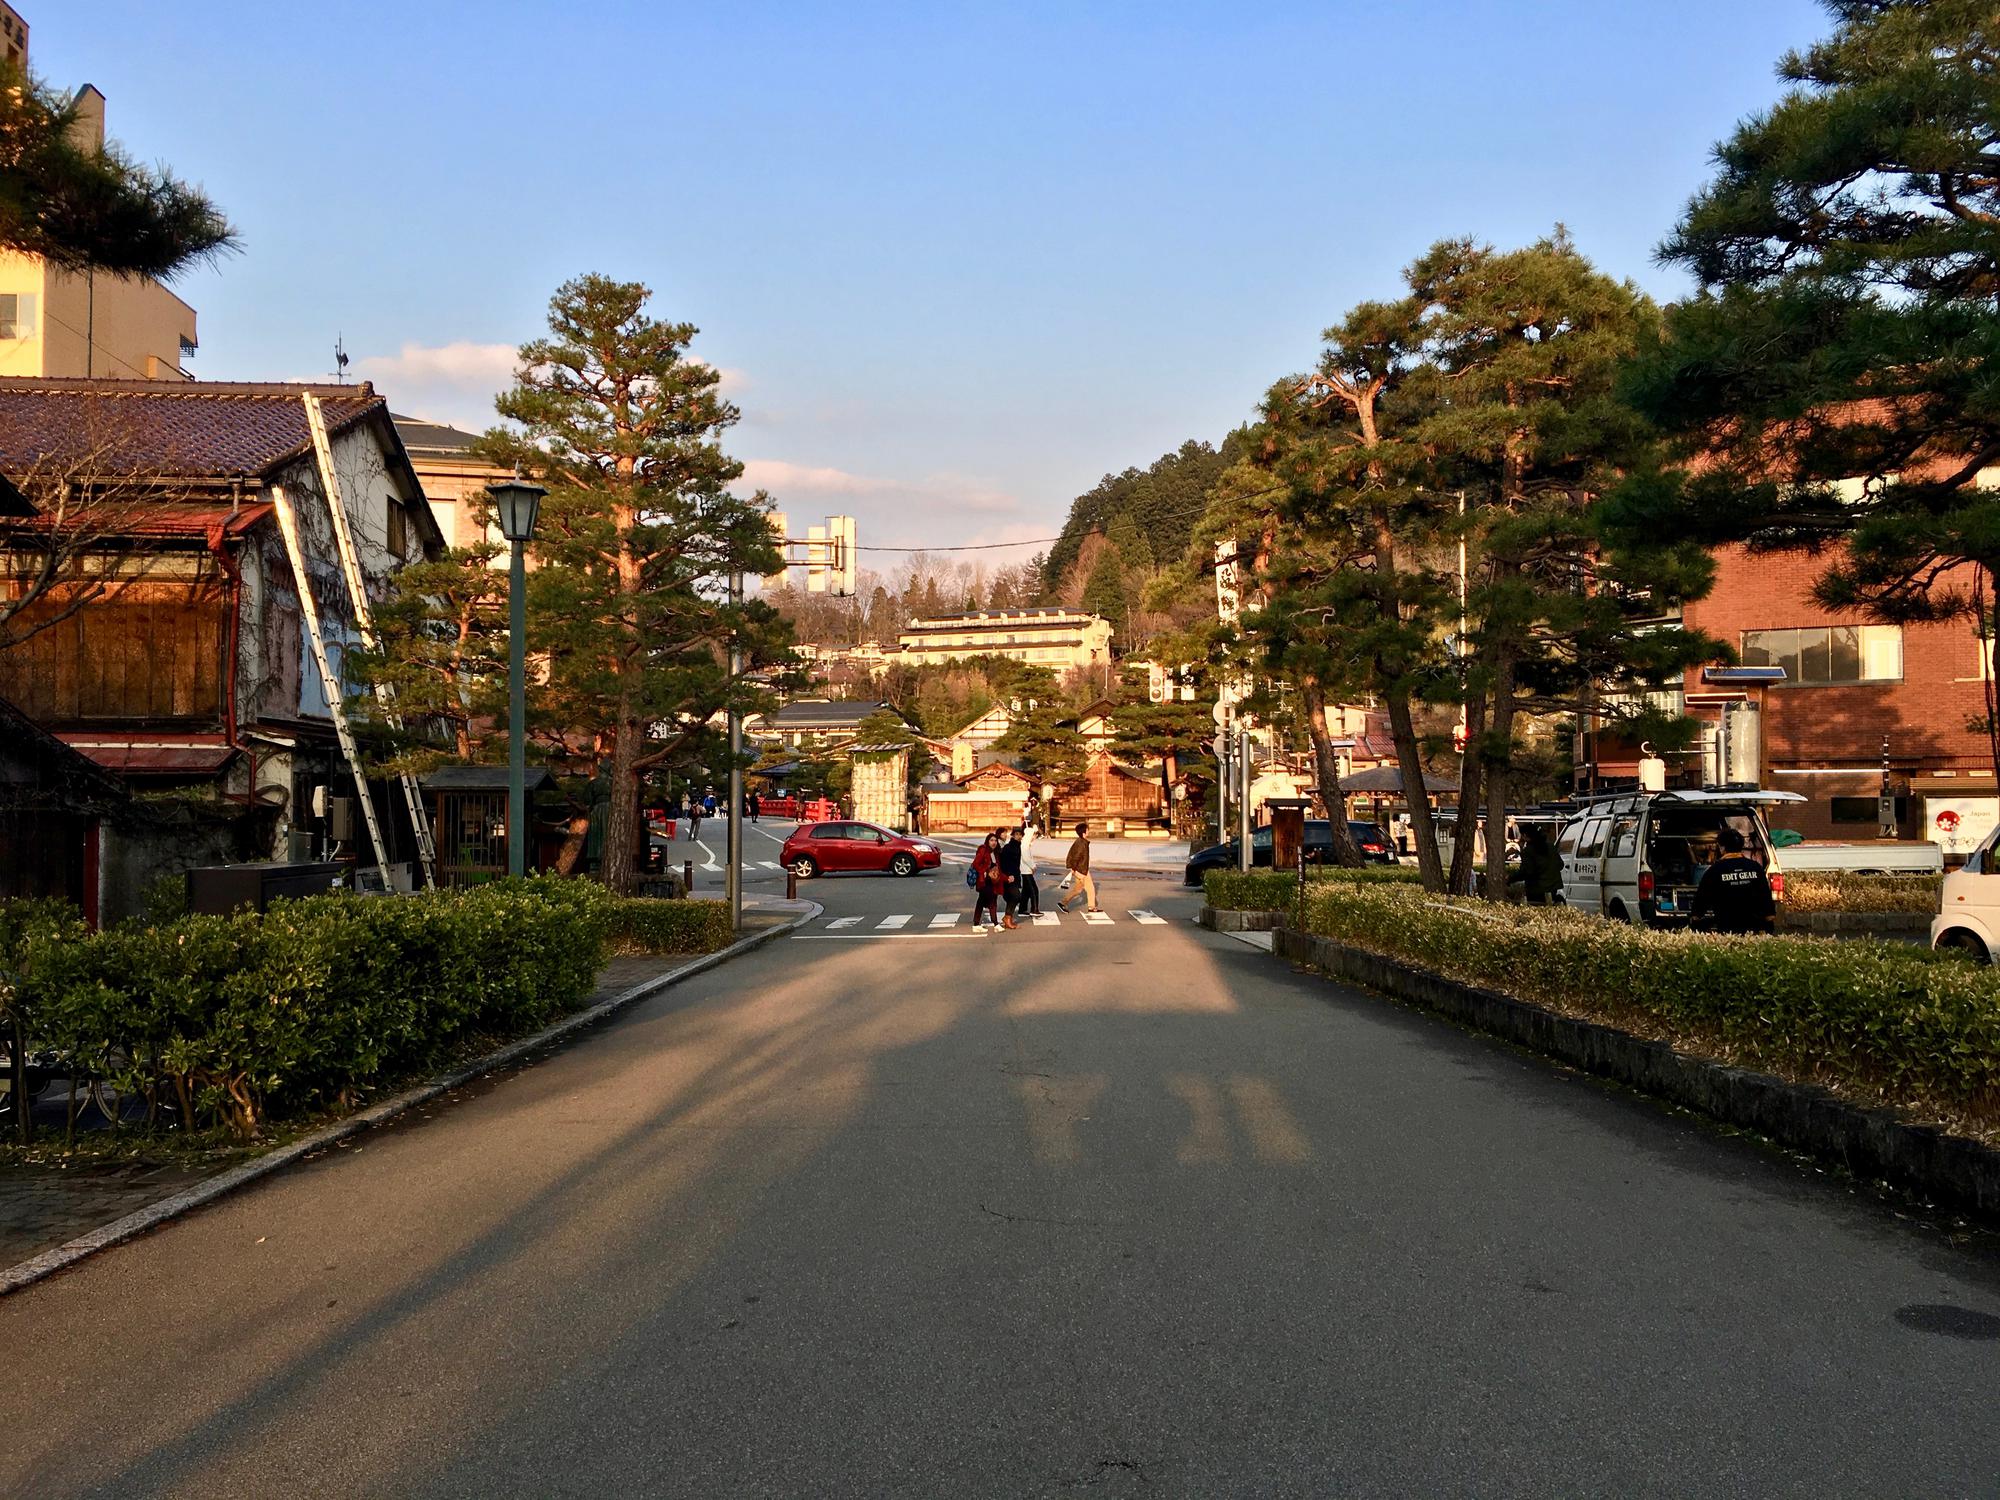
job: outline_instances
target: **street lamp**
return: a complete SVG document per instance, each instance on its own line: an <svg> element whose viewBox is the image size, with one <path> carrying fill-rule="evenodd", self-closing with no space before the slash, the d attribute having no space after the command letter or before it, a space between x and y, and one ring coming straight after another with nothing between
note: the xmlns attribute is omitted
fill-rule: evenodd
<svg viewBox="0 0 2000 1500"><path fill-rule="evenodd" d="M510 609L509 669L509 813L507 841L509 874L519 876L525 874L525 847L528 835L525 789L525 544L532 539L545 488L516 478L488 486L500 527L511 548L509 593Z"/></svg>

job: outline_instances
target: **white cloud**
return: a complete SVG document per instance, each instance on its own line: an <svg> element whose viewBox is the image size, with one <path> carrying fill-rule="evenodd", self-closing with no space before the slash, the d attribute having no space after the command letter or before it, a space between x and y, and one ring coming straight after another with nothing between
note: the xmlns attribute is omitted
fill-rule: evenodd
<svg viewBox="0 0 2000 1500"><path fill-rule="evenodd" d="M451 387L470 392L493 393L511 383L516 363L516 348L511 344L459 341L439 346L428 346L406 341L394 356L368 355L354 361L355 372L392 391L396 386Z"/></svg>
<svg viewBox="0 0 2000 1500"><path fill-rule="evenodd" d="M737 488L747 491L761 488L770 491L781 508L817 497L849 497L874 501L903 520L916 511L971 512L987 515L1009 514L1020 510L1016 497L984 481L946 471L910 479L877 477L826 466L804 465L781 460L753 459L745 461L745 472Z"/></svg>
<svg viewBox="0 0 2000 1500"><path fill-rule="evenodd" d="M495 423L494 396L512 384L517 357L514 345L457 341L433 347L406 341L395 355L363 355L353 362L352 373L371 381L396 412L480 432Z"/></svg>

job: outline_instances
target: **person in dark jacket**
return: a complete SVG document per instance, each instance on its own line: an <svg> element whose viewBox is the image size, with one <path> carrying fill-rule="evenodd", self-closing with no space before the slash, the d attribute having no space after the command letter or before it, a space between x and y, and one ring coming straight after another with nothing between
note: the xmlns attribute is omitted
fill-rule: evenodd
<svg viewBox="0 0 2000 1500"><path fill-rule="evenodd" d="M1532 825L1524 835L1521 847L1521 871L1527 904L1540 906L1549 904L1562 885L1563 872L1561 856L1545 828Z"/></svg>
<svg viewBox="0 0 2000 1500"><path fill-rule="evenodd" d="M1691 911L1692 924L1706 930L1725 933L1770 933L1774 924L1775 904L1765 868L1746 853L1746 842L1740 830L1725 827L1717 837L1722 855L1707 868L1697 885Z"/></svg>
<svg viewBox="0 0 2000 1500"><path fill-rule="evenodd" d="M998 851L997 863L1003 877L1003 895L1005 907L1003 927L1010 930L1017 928L1016 915L1023 902L1021 859L1022 853L1020 829L1009 830L1008 836Z"/></svg>

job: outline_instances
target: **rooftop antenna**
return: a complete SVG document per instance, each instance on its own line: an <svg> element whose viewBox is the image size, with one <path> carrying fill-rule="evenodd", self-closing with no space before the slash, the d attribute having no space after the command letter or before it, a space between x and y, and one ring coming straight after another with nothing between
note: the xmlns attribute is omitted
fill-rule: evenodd
<svg viewBox="0 0 2000 1500"><path fill-rule="evenodd" d="M336 370L334 377L337 383L344 384L347 377L347 369L350 362L350 356L345 352L344 347L343 337L337 333L336 345L334 355Z"/></svg>

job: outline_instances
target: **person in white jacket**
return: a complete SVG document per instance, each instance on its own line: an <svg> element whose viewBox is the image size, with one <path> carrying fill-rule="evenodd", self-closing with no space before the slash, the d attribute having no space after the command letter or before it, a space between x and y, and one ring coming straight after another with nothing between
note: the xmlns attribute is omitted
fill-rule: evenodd
<svg viewBox="0 0 2000 1500"><path fill-rule="evenodd" d="M1035 829L1031 823L1023 827L1020 843L1020 885L1016 906L1018 911L1040 916L1039 891L1035 876L1035 862L1034 855Z"/></svg>

